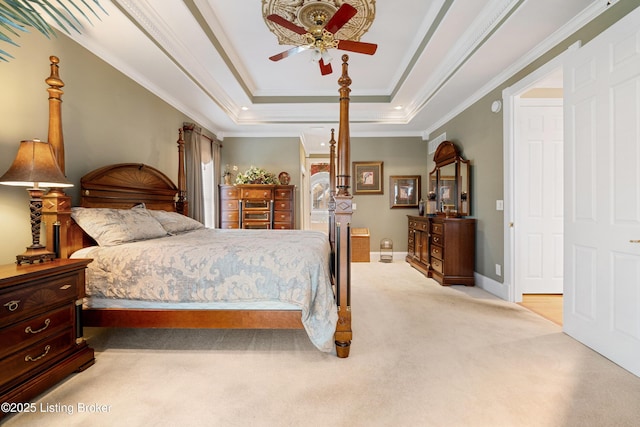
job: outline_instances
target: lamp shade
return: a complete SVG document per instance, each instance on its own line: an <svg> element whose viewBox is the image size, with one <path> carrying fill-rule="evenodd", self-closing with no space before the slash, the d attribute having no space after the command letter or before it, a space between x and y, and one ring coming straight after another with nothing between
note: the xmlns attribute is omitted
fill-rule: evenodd
<svg viewBox="0 0 640 427"><path fill-rule="evenodd" d="M51 146L48 142L37 140L22 140L20 144L16 157L12 165L0 179L0 184L17 186L38 187L72 187L73 185L66 178L59 167Z"/></svg>

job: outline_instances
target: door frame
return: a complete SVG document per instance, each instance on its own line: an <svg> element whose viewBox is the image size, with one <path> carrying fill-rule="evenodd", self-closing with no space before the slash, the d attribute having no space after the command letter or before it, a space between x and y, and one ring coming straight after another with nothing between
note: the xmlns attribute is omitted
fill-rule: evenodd
<svg viewBox="0 0 640 427"><path fill-rule="evenodd" d="M503 180L504 214L503 221L504 243L504 282L507 292L507 300L511 302L522 302L522 292L515 279L514 261L515 257L515 234L514 225L515 203L514 172L515 156L514 149L519 129L516 120L516 110L518 106L518 99L521 94L547 75L563 67L566 56L571 50L576 49L581 45L579 41L562 53L508 88L504 89L502 93L503 103L503 153L504 175Z"/></svg>

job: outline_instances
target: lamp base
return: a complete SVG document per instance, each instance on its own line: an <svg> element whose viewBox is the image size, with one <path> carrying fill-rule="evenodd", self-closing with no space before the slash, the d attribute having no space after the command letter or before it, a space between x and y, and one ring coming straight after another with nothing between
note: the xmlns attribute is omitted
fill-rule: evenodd
<svg viewBox="0 0 640 427"><path fill-rule="evenodd" d="M37 245L33 245L28 247L27 247L25 252L16 256L17 264L21 264L26 263L31 264L39 262L53 261L56 257L55 253L48 251L45 246Z"/></svg>

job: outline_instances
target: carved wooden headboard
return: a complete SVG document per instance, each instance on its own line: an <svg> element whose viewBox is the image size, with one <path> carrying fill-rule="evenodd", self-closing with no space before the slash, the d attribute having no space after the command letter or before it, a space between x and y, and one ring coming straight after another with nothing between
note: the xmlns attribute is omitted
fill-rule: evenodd
<svg viewBox="0 0 640 427"><path fill-rule="evenodd" d="M89 173L81 178L81 207L121 208L126 209L142 203L149 209L154 209L170 211L176 211L175 201L178 189L166 175L158 170L148 165L133 163L121 163L100 168Z"/></svg>

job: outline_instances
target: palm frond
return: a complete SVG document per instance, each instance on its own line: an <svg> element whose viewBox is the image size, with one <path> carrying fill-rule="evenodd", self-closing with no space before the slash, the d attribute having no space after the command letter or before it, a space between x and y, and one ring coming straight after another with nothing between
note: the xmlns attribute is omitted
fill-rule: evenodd
<svg viewBox="0 0 640 427"><path fill-rule="evenodd" d="M81 22L76 15L93 25L89 15L93 15L96 19L101 19L96 10L101 10L104 14L108 14L98 0L89 1L85 0L76 1L72 0L0 0L0 41L14 45L19 46L12 37L19 37L21 32L28 32L28 28L33 28L48 38L57 34L45 18L48 18L56 26L68 34L72 31L80 33L83 27ZM0 60L5 61L14 57L0 48Z"/></svg>

